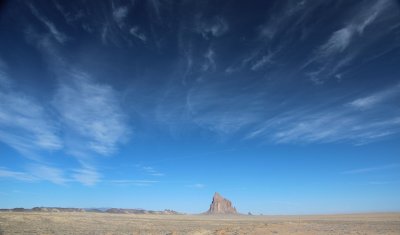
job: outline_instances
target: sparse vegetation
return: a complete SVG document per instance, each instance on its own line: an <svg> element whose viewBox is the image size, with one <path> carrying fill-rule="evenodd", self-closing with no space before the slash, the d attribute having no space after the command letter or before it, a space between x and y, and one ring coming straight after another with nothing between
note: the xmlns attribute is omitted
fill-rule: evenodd
<svg viewBox="0 0 400 235"><path fill-rule="evenodd" d="M172 234L176 235L185 234L257 234L261 235L268 234L295 234L299 235L318 234L376 234L395 235L400 234L400 214L365 214L343 215L309 216L233 216L222 215L218 216L196 215L121 214L85 212L0 212L0 234L60 234L64 235L81 234L130 234L134 235L145 234Z"/></svg>

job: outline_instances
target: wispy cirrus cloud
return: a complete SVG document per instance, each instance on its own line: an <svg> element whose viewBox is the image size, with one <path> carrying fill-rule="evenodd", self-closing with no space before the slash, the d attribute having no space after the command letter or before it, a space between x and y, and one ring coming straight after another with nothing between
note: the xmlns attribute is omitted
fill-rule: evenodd
<svg viewBox="0 0 400 235"><path fill-rule="evenodd" d="M21 181L27 181L29 182L34 181L37 179L31 175L24 172L8 170L8 169L0 167L0 178L9 178Z"/></svg>
<svg viewBox="0 0 400 235"><path fill-rule="evenodd" d="M292 1L281 1L273 7L270 12L268 12L266 21L262 25L258 27L259 37L265 40L271 41L280 35L291 31L298 30L299 26L303 22L311 15L316 8L324 3L320 2L310 1L306 0L302 1Z"/></svg>
<svg viewBox="0 0 400 235"><path fill-rule="evenodd" d="M213 49L211 48L210 47L204 55L205 61L202 66L201 68L203 72L209 71L211 72L216 70L217 65L216 64L215 57L216 55Z"/></svg>
<svg viewBox="0 0 400 235"><path fill-rule="evenodd" d="M399 113L394 100L398 91L397 85L373 93L365 97L382 96L379 102L375 102L374 108L366 109L362 112L353 105L361 102L353 102L362 98L333 100L325 106L304 105L299 107L289 100L283 101L279 106L267 102L278 98L269 95L268 88L263 92L249 88L252 92L242 94L231 87L225 82L222 87L215 84L198 85L189 91L186 102L186 111L188 119L199 126L212 131L222 136L232 136L239 133L246 139L256 139L267 142L286 144L328 143L345 141L357 145L373 142L400 133L400 124ZM379 104L385 101L384 105Z"/></svg>
<svg viewBox="0 0 400 235"><path fill-rule="evenodd" d="M24 29L24 33L25 39L27 43L32 45L35 47L43 54L44 58L50 67L58 68L64 66L66 63L65 59L60 55L59 50L58 44L54 38L46 34L40 33L37 28L32 26L28 24L26 28Z"/></svg>
<svg viewBox="0 0 400 235"><path fill-rule="evenodd" d="M64 171L58 168L53 167L41 164L35 163L36 164L32 164L28 165L28 172L34 177L39 180L44 180L49 181L55 184L63 185L69 181L66 177Z"/></svg>
<svg viewBox="0 0 400 235"><path fill-rule="evenodd" d="M377 1L366 1L359 3L355 14L351 13L351 16L342 27L333 32L325 42L319 46L314 54L301 68L313 67L312 71L306 73L315 84L322 84L331 77L340 75L340 71L349 66L355 59L380 38L384 37L388 33L393 29L387 27L383 27L386 20L391 20L398 15L394 12L398 7L394 0L381 0ZM369 28L378 24L382 25L379 29L379 32L372 32L378 30L376 28L372 31L364 32Z"/></svg>
<svg viewBox="0 0 400 235"><path fill-rule="evenodd" d="M161 10L163 3L162 1L158 0L150 0L148 1L147 2L148 6L151 11L152 15L154 15L154 17L157 21L161 21L162 20L161 15Z"/></svg>
<svg viewBox="0 0 400 235"><path fill-rule="evenodd" d="M156 167L150 166L137 164L137 165L134 166L138 168L139 169L141 170L139 171L145 172L147 175L152 176L164 176L166 175L155 168Z"/></svg>
<svg viewBox="0 0 400 235"><path fill-rule="evenodd" d="M81 183L84 185L90 186L94 185L99 182L100 182L101 178L101 176L98 172L97 170L92 167L90 167L86 166L79 169L74 169L73 172L72 176L76 181Z"/></svg>
<svg viewBox="0 0 400 235"><path fill-rule="evenodd" d="M150 186L154 184L159 182L160 181L148 180L108 180L103 182L108 183L116 185L121 185L132 186L130 185L137 186Z"/></svg>
<svg viewBox="0 0 400 235"><path fill-rule="evenodd" d="M249 132L246 138L265 138L270 141L277 143L328 143L346 141L350 141L354 144L365 144L371 142L376 141L385 137L399 133L400 129L400 119L395 117L383 117L378 120L368 120L368 115L364 116L344 108L339 107L331 111L296 110L292 112L288 112L266 121L252 132Z"/></svg>
<svg viewBox="0 0 400 235"><path fill-rule="evenodd" d="M242 71L245 69L247 69L254 72L259 71L265 70L273 65L277 65L275 60L281 49L282 48L278 48L273 51L265 45L261 45L256 47L253 51L249 53L244 55L239 61L229 66L225 71L226 73L230 74L236 72Z"/></svg>
<svg viewBox="0 0 400 235"><path fill-rule="evenodd" d="M37 151L45 150L49 151L58 150L63 148L63 142L59 136L59 129L57 123L53 122L45 107L42 106L39 101L17 90L14 86L13 82L3 76L3 82L0 82L0 140L23 154L31 157L35 156Z"/></svg>
<svg viewBox="0 0 400 235"><path fill-rule="evenodd" d="M72 11L64 6L63 7L62 1L56 0L53 1L55 7L64 18L67 23L71 25L72 25L81 19L85 16L84 11L82 8L78 7Z"/></svg>
<svg viewBox="0 0 400 235"><path fill-rule="evenodd" d="M386 8L389 7L390 0L381 0L370 6L364 6L364 8L360 10L359 14L352 19L346 26L334 32L325 44L321 45L318 52L321 57L327 57L335 55L336 53L340 53L347 49L357 35L362 35L366 27L372 24L376 20L379 15L383 13Z"/></svg>
<svg viewBox="0 0 400 235"><path fill-rule="evenodd" d="M274 3L266 12L264 21L255 28L257 33L256 37L248 40L251 44L250 50L238 56L235 62L226 69L227 73L239 72L245 70L256 71L266 71L269 67L287 63L287 57L282 57L289 54L293 56L297 52L290 50L294 44L305 39L309 35L309 31L312 31L313 25L305 26L316 13L318 9L324 7L332 1L296 1L288 0ZM317 21L314 17L312 20L314 24Z"/></svg>
<svg viewBox="0 0 400 235"><path fill-rule="evenodd" d="M33 15L46 26L51 35L60 43L62 44L66 42L69 39L64 33L57 29L56 25L48 19L43 15L39 13L39 12L32 4L28 4L29 7Z"/></svg>
<svg viewBox="0 0 400 235"><path fill-rule="evenodd" d="M256 61L262 52L259 51L263 49L262 48L258 48L257 50L249 54L242 56L244 58L241 58L239 62L237 62L232 65L228 66L229 67L225 69L225 72L229 74L243 70L245 67L250 65L252 67L259 62ZM257 69L258 69L258 67L254 68Z"/></svg>
<svg viewBox="0 0 400 235"><path fill-rule="evenodd" d="M30 182L36 182L47 181L59 185L65 186L71 183L80 183L87 186L92 186L96 184L110 184L117 185L140 186L149 186L159 182L160 181L140 179L139 180L127 179L115 179L111 180L109 179L105 179L93 168L88 166L80 168L72 169L62 169L40 163L33 163L26 166L24 171L19 171L11 170L0 166L0 179L10 179L19 181Z"/></svg>
<svg viewBox="0 0 400 235"><path fill-rule="evenodd" d="M400 133L400 124L399 111L395 107L395 102L388 102L384 105L378 105L379 103L392 97L398 92L398 83L395 86L378 91L366 97L379 97L379 99L359 98L349 102L343 102L338 104L335 100L336 105L331 104L326 107L305 107L288 110L256 124L256 128L248 133L246 138L265 138L269 141L277 143L327 143L349 141L357 145L364 144L379 140L386 137ZM360 112L361 106L365 111ZM369 100L374 100L374 102L366 102Z"/></svg>
<svg viewBox="0 0 400 235"><path fill-rule="evenodd" d="M356 99L349 103L349 105L355 108L363 109L367 109L372 108L377 105L385 101L395 98L400 95L400 84L395 85L386 89L364 97Z"/></svg>
<svg viewBox="0 0 400 235"><path fill-rule="evenodd" d="M334 55L334 54L343 52L349 45L355 33L355 31L353 27L348 26L350 27L346 27L334 32L327 42L320 47L319 52L318 52L321 57L328 57Z"/></svg>
<svg viewBox="0 0 400 235"><path fill-rule="evenodd" d="M196 125L198 127L214 132L218 136L226 138L237 137L247 140L255 140L267 143L286 144L301 144L347 142L357 146L381 140L400 133L400 113L396 106L396 99L398 92L398 82L393 86L359 96L354 96L354 92L348 93L346 97L337 95L333 93L332 97L326 98L324 105L317 105L311 102L299 104L298 100L279 95L279 89L275 85L264 83L250 86L246 83L240 83L225 80L223 81L211 81L195 84L187 91L185 104L181 104L179 99L164 99L167 104L160 103L159 115L163 125L168 125L172 129ZM295 97L312 98L307 95L307 91L300 91ZM371 99L365 97L379 97ZM366 102L373 99L373 102Z"/></svg>
<svg viewBox="0 0 400 235"><path fill-rule="evenodd" d="M377 185L375 186L384 185L393 184L397 184L400 182L398 181L370 181L366 183L369 185Z"/></svg>
<svg viewBox="0 0 400 235"><path fill-rule="evenodd" d="M318 52L319 56L323 57L327 57L335 55L336 53L340 53L347 49L357 35L362 35L365 29L376 21L380 15L381 15L390 7L394 4L392 0L381 0L377 1L370 1L365 5L361 5L358 13L342 28L334 32L328 40L320 47Z"/></svg>
<svg viewBox="0 0 400 235"><path fill-rule="evenodd" d="M274 54L271 52L270 52L266 55L264 55L253 63L251 67L251 70L256 71L260 69L266 65L268 64L272 64L273 62L273 58Z"/></svg>
<svg viewBox="0 0 400 235"><path fill-rule="evenodd" d="M31 163L26 166L24 171L19 171L11 170L6 168L0 167L0 178L6 178L15 180L20 181L33 182L44 181L48 181L52 183L60 185L64 185L70 181L67 177L64 171L58 168L46 165L42 163Z"/></svg>
<svg viewBox="0 0 400 235"><path fill-rule="evenodd" d="M234 96L235 92L237 88L228 87L226 84L220 85L215 84L209 85L199 85L193 88L188 92L186 100L186 109L191 121L199 126L210 130L222 135L232 134L260 120L262 115L259 109L260 108L259 103L254 102L258 94L244 95L240 95ZM222 89L222 85L226 86Z"/></svg>
<svg viewBox="0 0 400 235"><path fill-rule="evenodd" d="M400 167L400 164L390 164L386 165L383 165L370 167L353 169L351 170L347 170L340 173L342 174L361 174L375 172L383 171L387 170L391 170L396 169Z"/></svg>
<svg viewBox="0 0 400 235"><path fill-rule="evenodd" d="M147 39L146 35L142 32L141 31L138 26L136 26L132 27L129 31L131 35L132 34L135 37L143 42L146 42L147 40Z"/></svg>
<svg viewBox="0 0 400 235"><path fill-rule="evenodd" d="M229 29L229 26L227 22L221 17L214 17L214 18L210 20L211 19L204 20L206 19L198 19L197 26L197 32L201 34L203 38L207 40L211 37L219 37L226 33Z"/></svg>
<svg viewBox="0 0 400 235"><path fill-rule="evenodd" d="M128 129L126 122L125 115L120 105L117 92L113 90L111 86L98 83L87 74L74 69L64 57L60 50L59 46L51 37L38 33L35 28L29 27L25 31L27 41L37 47L42 53L52 69L58 78L58 85L51 103L45 113L52 113L52 118L40 117L44 120L48 119L47 123L52 123L52 120L57 120L57 130L58 138L62 140L62 146L64 151L71 155L75 156L81 165L81 168L73 169L74 173L69 175L69 181L76 181L86 185L93 185L100 181L101 175L93 165L93 155L97 154L104 155L111 155L116 152L118 144L122 142L127 137ZM115 26L111 29L115 30Z"/></svg>
<svg viewBox="0 0 400 235"><path fill-rule="evenodd" d="M199 183L195 183L197 184L186 185L186 187L200 189L202 189L206 187L206 185Z"/></svg>
<svg viewBox="0 0 400 235"><path fill-rule="evenodd" d="M113 6L113 10L112 14L115 21L121 29L125 25L124 21L126 17L127 17L129 12L129 8L126 6L114 6L114 3Z"/></svg>
<svg viewBox="0 0 400 235"><path fill-rule="evenodd" d="M356 144L363 144L375 141L385 137L399 132L400 124L400 119L396 118L391 118L381 121L366 121L360 116L343 111L342 113L323 112L317 113L302 113L301 117L297 116L292 117L286 116L273 120L269 120L264 127L268 126L271 128L266 128L262 130L251 134L250 136L253 137L260 134L270 138L273 142L280 143L326 143L346 141L350 141ZM268 129L272 134L267 134Z"/></svg>
<svg viewBox="0 0 400 235"><path fill-rule="evenodd" d="M74 137L67 143L72 144L73 151L71 150L73 154L78 155L89 150L98 154L105 155L110 155L116 152L117 145L125 140L129 133L129 130L124 113L117 97L117 94L110 85L97 83L86 74L79 72L70 72L69 81L62 82L59 86L53 103L55 108L59 113L63 124L67 126L67 134Z"/></svg>

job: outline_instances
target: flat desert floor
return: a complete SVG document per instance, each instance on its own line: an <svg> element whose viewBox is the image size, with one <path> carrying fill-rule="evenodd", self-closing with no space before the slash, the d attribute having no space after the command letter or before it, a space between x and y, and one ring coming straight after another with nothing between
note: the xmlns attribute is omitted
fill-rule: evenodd
<svg viewBox="0 0 400 235"><path fill-rule="evenodd" d="M40 212L0 212L0 234L90 234L94 235L101 234L160 234L164 235L171 234L263 234L335 234L371 234L400 235L400 213L374 214L331 215L299 216L230 216L226 217L220 216L188 215L144 215L77 212L56 212L52 213Z"/></svg>

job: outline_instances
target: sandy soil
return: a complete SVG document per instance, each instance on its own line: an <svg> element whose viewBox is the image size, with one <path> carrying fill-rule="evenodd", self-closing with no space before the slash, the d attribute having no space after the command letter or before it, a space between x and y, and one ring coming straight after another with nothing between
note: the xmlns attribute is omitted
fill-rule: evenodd
<svg viewBox="0 0 400 235"><path fill-rule="evenodd" d="M116 214L77 212L64 212L58 213L36 212L1 212L0 217L0 234L89 234L93 235L102 234L161 234L165 235L192 234L216 234L220 235L227 234L309 234L371 234L400 235L400 213L386 214L364 214L342 215L300 216L233 216L229 217L190 215L150 215Z"/></svg>

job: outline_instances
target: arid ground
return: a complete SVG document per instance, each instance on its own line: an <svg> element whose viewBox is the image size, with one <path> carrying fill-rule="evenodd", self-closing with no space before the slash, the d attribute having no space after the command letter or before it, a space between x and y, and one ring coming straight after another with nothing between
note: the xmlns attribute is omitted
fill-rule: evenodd
<svg viewBox="0 0 400 235"><path fill-rule="evenodd" d="M195 215L148 215L70 212L51 213L41 212L1 212L0 217L0 234L164 234L278 234L375 234L396 235L400 234L400 213L376 214L329 215L313 216L231 216L227 217Z"/></svg>

